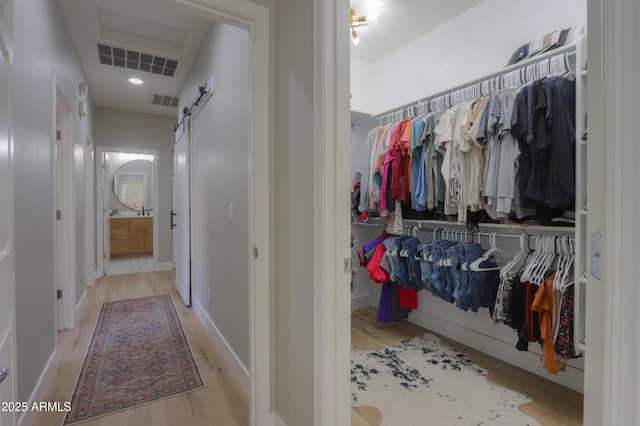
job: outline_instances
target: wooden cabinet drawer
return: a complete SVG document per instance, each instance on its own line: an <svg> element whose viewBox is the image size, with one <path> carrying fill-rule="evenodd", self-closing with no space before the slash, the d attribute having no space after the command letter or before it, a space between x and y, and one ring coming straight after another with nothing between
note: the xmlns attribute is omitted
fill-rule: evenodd
<svg viewBox="0 0 640 426"><path fill-rule="evenodd" d="M129 252L129 241L128 239L126 240L111 240L110 245L111 253L112 255L117 254L128 254Z"/></svg>
<svg viewBox="0 0 640 426"><path fill-rule="evenodd" d="M112 227L110 231L110 237L112 241L115 240L128 240L129 238L129 227L115 227L117 228Z"/></svg>
<svg viewBox="0 0 640 426"><path fill-rule="evenodd" d="M128 228L129 226L129 219L111 219L110 221L110 225L111 229L118 228Z"/></svg>
<svg viewBox="0 0 640 426"><path fill-rule="evenodd" d="M132 226L136 225L141 226L152 226L153 224L153 218L149 217L150 218L135 218L129 219L129 225Z"/></svg>

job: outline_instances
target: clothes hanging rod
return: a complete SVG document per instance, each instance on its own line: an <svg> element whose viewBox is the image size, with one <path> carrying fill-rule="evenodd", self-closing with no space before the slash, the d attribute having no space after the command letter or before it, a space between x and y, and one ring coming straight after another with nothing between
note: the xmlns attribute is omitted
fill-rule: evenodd
<svg viewBox="0 0 640 426"><path fill-rule="evenodd" d="M461 90L506 74L526 67L530 65L538 63L550 58L562 55L567 53L570 58L576 55L576 46L582 42L582 36L577 42L557 48L523 60L512 65L508 65L499 71L486 75L471 81L428 96L423 98L386 111L363 119L354 121L351 127L354 128L382 118L389 115L403 111L410 107L432 100L459 90Z"/></svg>
<svg viewBox="0 0 640 426"><path fill-rule="evenodd" d="M548 226L533 224L501 223L482 222L477 224L480 230L484 232L498 232L515 234L528 233L535 235L547 234L548 233L561 235L568 234L575 234L575 227L563 226ZM407 225L411 225L434 228L445 228L466 229L466 223L452 222L440 220L428 219L403 219L403 223ZM387 225L387 220L375 217L370 218L368 222L352 222L352 225L383 226Z"/></svg>
<svg viewBox="0 0 640 426"><path fill-rule="evenodd" d="M555 237L563 239L569 239L574 243L576 238L567 236L559 236L537 235L521 233L523 234L507 234L496 232L477 231L461 230L454 230L449 228L436 226L430 227L421 227L419 226L415 229L420 232L440 232L441 238L444 233L448 232L453 235L465 235L483 237L490 237L494 235L498 238L507 238L520 239L524 235L528 239L540 237ZM415 226L408 226L409 229Z"/></svg>

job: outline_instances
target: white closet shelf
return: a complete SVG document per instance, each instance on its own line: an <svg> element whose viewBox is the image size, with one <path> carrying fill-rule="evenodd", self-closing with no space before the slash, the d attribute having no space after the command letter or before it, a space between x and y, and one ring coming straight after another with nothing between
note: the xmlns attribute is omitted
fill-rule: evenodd
<svg viewBox="0 0 640 426"><path fill-rule="evenodd" d="M376 219L371 220L373 221L367 222L352 222L352 225L366 226L373 227L377 227L384 226L387 222L382 220Z"/></svg>

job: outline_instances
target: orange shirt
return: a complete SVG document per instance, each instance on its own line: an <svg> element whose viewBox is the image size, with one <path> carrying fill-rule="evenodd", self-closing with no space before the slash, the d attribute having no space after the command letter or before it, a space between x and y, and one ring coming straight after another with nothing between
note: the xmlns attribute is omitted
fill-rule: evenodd
<svg viewBox="0 0 640 426"><path fill-rule="evenodd" d="M553 307L553 287L554 275L552 275L542 284L536 293L532 306L532 310L539 312L540 330L543 341L543 346L546 368L549 373L553 374L557 374L557 369L555 356L552 313Z"/></svg>

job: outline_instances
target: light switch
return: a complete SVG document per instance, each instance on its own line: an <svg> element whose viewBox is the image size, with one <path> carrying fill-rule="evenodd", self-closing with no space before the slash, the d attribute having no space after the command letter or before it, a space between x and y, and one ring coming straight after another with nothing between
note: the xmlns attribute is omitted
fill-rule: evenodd
<svg viewBox="0 0 640 426"><path fill-rule="evenodd" d="M592 235L591 240L591 274L596 278L600 280L601 278L601 262L602 258L601 247L602 234L600 230Z"/></svg>
<svg viewBox="0 0 640 426"><path fill-rule="evenodd" d="M234 210L233 203L229 203L228 212L230 222L234 220Z"/></svg>

